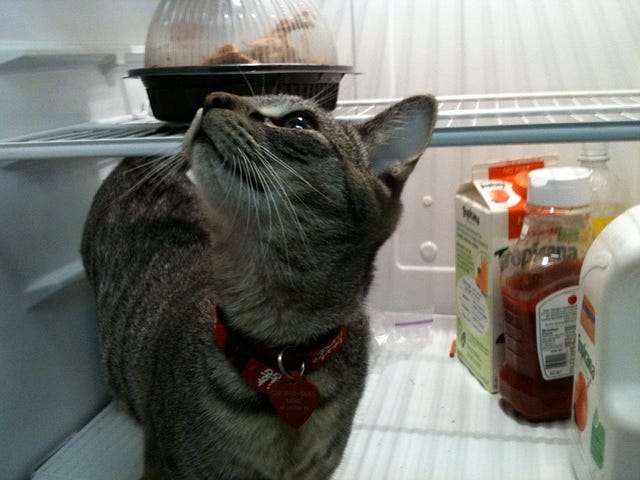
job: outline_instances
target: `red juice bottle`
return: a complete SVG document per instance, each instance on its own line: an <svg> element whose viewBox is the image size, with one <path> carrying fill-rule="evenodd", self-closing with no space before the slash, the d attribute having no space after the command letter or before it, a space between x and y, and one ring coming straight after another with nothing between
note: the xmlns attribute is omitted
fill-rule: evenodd
<svg viewBox="0 0 640 480"><path fill-rule="evenodd" d="M555 167L530 171L528 177L527 201L521 235L516 244L501 256L501 291L504 308L505 360L499 375L499 392L504 401L526 420L537 422L570 418L571 407L579 277L582 261L592 240L592 231L590 219L590 202L591 190L588 170L580 167Z"/></svg>

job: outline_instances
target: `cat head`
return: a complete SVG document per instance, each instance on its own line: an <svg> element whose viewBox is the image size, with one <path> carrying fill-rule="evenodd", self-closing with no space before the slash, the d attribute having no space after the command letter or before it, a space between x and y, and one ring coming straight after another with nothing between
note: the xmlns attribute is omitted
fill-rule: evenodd
<svg viewBox="0 0 640 480"><path fill-rule="evenodd" d="M378 248L392 233L400 214L400 194L404 184L429 142L436 118L437 103L432 96L415 96L399 102L366 122L358 124L339 121L312 101L288 95L240 97L225 93L211 93L196 115L185 137L184 150L190 160L197 184L215 226L214 239L233 238L236 245L246 244L249 248L241 255L250 255L250 249L261 257L260 262L276 273L280 265L286 265L290 276L296 276L295 270L312 271L320 268L350 270L368 270Z"/></svg>

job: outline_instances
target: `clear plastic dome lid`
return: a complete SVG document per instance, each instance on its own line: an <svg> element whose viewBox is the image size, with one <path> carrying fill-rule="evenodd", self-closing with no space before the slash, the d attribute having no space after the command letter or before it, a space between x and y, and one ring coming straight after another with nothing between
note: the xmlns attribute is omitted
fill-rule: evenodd
<svg viewBox="0 0 640 480"><path fill-rule="evenodd" d="M311 0L161 0L153 16L147 33L145 55L145 67L166 67L241 64L280 64L335 65L337 61L337 53L332 34L323 16Z"/></svg>

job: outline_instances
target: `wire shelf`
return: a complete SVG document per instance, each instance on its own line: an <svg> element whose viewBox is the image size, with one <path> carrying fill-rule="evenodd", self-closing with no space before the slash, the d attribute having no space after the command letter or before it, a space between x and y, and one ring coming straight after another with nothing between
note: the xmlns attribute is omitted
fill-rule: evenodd
<svg viewBox="0 0 640 480"><path fill-rule="evenodd" d="M617 90L594 92L553 92L528 94L438 96L439 113L431 144L438 147L455 146L540 143L566 143L596 141L640 141L640 90ZM21 160L84 157L115 157L135 155L161 155L174 153L179 150L185 128L148 119L116 123L88 123L0 141L0 168ZM357 122L369 119L399 99L340 101L334 113L338 119Z"/></svg>
<svg viewBox="0 0 640 480"><path fill-rule="evenodd" d="M595 141L627 141L640 140L640 89L596 92L552 92L528 94L438 96L439 109L438 118L432 140L431 146L453 146L534 143L565 143ZM338 117L353 121L366 120L399 99L380 99L372 101L357 101L341 102L335 112Z"/></svg>

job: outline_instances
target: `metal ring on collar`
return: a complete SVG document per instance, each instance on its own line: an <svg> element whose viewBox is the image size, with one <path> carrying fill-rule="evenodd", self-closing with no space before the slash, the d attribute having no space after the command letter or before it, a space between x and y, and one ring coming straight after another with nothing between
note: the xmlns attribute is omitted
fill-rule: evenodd
<svg viewBox="0 0 640 480"><path fill-rule="evenodd" d="M278 367L281 373L290 381L294 381L296 379L288 373L284 367L283 360L284 352L290 347L285 347L278 355L277 359ZM306 362L302 361L300 366L299 375L302 376L305 370L305 363Z"/></svg>

